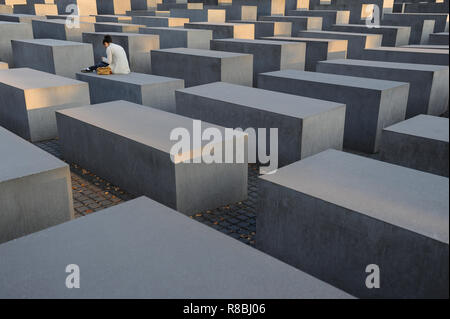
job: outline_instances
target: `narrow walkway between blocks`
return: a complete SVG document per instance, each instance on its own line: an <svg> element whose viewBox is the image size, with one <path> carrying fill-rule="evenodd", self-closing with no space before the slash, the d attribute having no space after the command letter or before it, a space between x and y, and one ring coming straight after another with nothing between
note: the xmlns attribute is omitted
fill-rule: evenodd
<svg viewBox="0 0 450 319"><path fill-rule="evenodd" d="M248 174L248 199L245 201L194 214L190 218L194 219L234 238L248 245L254 246L255 242L256 226L256 206L258 198L257 180L258 176L258 167L255 165L249 165ZM93 213L135 198L134 196L85 169L75 164L70 164L72 183L72 188L75 214L75 218L79 218L91 213ZM34 144L58 158L63 160L60 150L58 140L51 140Z"/></svg>

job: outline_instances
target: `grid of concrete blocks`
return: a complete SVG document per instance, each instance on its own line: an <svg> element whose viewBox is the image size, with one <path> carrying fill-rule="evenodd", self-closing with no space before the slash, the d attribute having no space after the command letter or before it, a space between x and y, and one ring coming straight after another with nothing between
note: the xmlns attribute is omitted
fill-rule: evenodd
<svg viewBox="0 0 450 319"><path fill-rule="evenodd" d="M449 298L449 113L449 0L419 0L203 0L0 0L0 297L57 298L139 297L148 298ZM101 40L107 34L127 52L131 74L98 75L79 71L106 56ZM66 289L64 268L71 263L81 267L84 289ZM176 152L172 151L186 134L188 138Z"/></svg>

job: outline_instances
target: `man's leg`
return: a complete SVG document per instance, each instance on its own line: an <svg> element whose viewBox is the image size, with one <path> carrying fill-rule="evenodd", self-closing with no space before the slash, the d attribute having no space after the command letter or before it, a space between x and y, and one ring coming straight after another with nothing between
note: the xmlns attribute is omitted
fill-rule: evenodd
<svg viewBox="0 0 450 319"><path fill-rule="evenodd" d="M100 67L105 67L109 66L109 64L104 62L100 62L96 64L95 65L88 68L90 71L94 71L96 70Z"/></svg>

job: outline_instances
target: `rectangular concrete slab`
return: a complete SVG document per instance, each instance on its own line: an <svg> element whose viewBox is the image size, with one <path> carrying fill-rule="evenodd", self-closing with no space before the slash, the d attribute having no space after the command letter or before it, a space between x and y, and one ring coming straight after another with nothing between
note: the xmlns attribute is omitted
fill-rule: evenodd
<svg viewBox="0 0 450 319"><path fill-rule="evenodd" d="M212 30L192 29L179 28L163 27L148 27L146 28L140 28L139 33L146 34L153 34L159 36L160 44L160 49L175 48L180 47L198 49L203 49L207 50L210 49L210 42L212 39Z"/></svg>
<svg viewBox="0 0 450 319"><path fill-rule="evenodd" d="M347 48L347 56L349 59L361 57L361 56L365 48L371 48L380 47L382 42L382 34L369 34L345 32L329 31L300 31L297 36L303 38L319 38L328 39L343 40L347 40L348 43Z"/></svg>
<svg viewBox="0 0 450 319"><path fill-rule="evenodd" d="M380 151L380 156L381 160L395 164L447 177L449 176L449 119L426 115L419 115L415 117L386 128L383 130Z"/></svg>
<svg viewBox="0 0 450 319"><path fill-rule="evenodd" d="M4 62L0 62L0 70L4 70L9 68L8 63Z"/></svg>
<svg viewBox="0 0 450 319"><path fill-rule="evenodd" d="M255 35L255 28L253 24L239 23L228 23L230 22L222 23L200 22L196 22L192 23L186 23L184 28L193 29L199 29L212 30L213 34L213 39L222 39L226 38L243 39L254 39Z"/></svg>
<svg viewBox="0 0 450 319"><path fill-rule="evenodd" d="M187 23L189 23L189 19L187 18L165 17L155 16L133 16L132 18L132 22L133 24L137 24L144 25L150 27L182 27Z"/></svg>
<svg viewBox="0 0 450 319"><path fill-rule="evenodd" d="M69 27L70 24L67 24L65 20L49 19L51 20L33 20L32 22L33 34L35 39L41 38L42 39L54 39L72 41L78 42L82 42L82 34L85 32L94 32L95 28L93 23L79 22L79 27Z"/></svg>
<svg viewBox="0 0 450 319"><path fill-rule="evenodd" d="M131 0L96 0L97 4L97 10L99 14L112 15L118 15L122 14L124 15L127 11L131 10Z"/></svg>
<svg viewBox="0 0 450 319"><path fill-rule="evenodd" d="M435 27L435 20L429 20L422 15L412 14L407 14L391 13L389 14L385 14L383 18L383 24L390 25L407 26L411 27L411 32L409 42L409 44L427 44L429 36L433 31Z"/></svg>
<svg viewBox="0 0 450 319"><path fill-rule="evenodd" d="M253 78L253 56L249 54L244 54L227 52L210 50L204 50L184 48L174 48L172 49L154 50L151 52L152 58L152 72L156 75L171 77L185 80L185 86L187 87L220 81L242 85L252 86Z"/></svg>
<svg viewBox="0 0 450 319"><path fill-rule="evenodd" d="M311 17L289 16L264 16L259 18L262 21L269 21L288 22L292 23L291 36L296 36L299 31L310 30L322 30L322 17Z"/></svg>
<svg viewBox="0 0 450 319"><path fill-rule="evenodd" d="M132 72L145 73L151 73L151 58L150 51L159 49L159 38L157 35L113 32L96 32L94 33L83 33L83 43L92 43L94 52L94 59L97 63L101 61L102 57L106 57L106 50L102 42L105 35L111 35L113 42L123 47L127 55L129 63L130 69Z"/></svg>
<svg viewBox="0 0 450 319"><path fill-rule="evenodd" d="M12 44L15 67L26 67L58 75L75 79L75 74L81 69L94 64L93 49L91 44L51 39L34 39L32 40L12 40Z"/></svg>
<svg viewBox="0 0 450 319"><path fill-rule="evenodd" d="M30 24L24 23L20 23L6 22L0 21L0 34L2 35L0 38L0 61L8 63L10 67L14 67L14 63L12 51L11 40L29 39L33 39L33 34L32 29Z"/></svg>
<svg viewBox="0 0 450 319"><path fill-rule="evenodd" d="M409 91L409 83L364 78L313 72L291 70L280 71L260 74L258 81L258 87L265 89L342 103L347 105L344 138L344 147L350 149L368 153L374 153L378 151L382 129L405 119L406 110Z"/></svg>
<svg viewBox="0 0 450 319"><path fill-rule="evenodd" d="M188 9L174 8L170 10L170 17L188 18L190 22L217 22L221 23L225 22L226 14L226 10L216 9Z"/></svg>
<svg viewBox="0 0 450 319"><path fill-rule="evenodd" d="M410 83L410 87L406 117L409 118L421 114L442 115L448 110L449 96L449 70L448 66L407 63L344 59L346 60L321 61L317 67L318 72L338 74L371 78L394 81L406 82Z"/></svg>
<svg viewBox="0 0 450 319"><path fill-rule="evenodd" d="M70 172L67 164L3 128L0 126L0 151L1 155L0 168L0 243L8 241L67 221L74 218ZM5 260L5 256L2 256L1 260Z"/></svg>
<svg viewBox="0 0 450 319"><path fill-rule="evenodd" d="M144 26L128 23L122 23L102 22L98 22L96 23L95 24L95 32L113 32L134 33L139 33L139 29Z"/></svg>
<svg viewBox="0 0 450 319"><path fill-rule="evenodd" d="M271 299L312 298L352 298L351 296L292 267L176 212L145 197L142 197L103 211L0 246L0 298L155 298L159 299L220 298L244 299L257 298ZM80 289L67 289L65 285L67 265L76 262L80 269L81 276Z"/></svg>
<svg viewBox="0 0 450 319"><path fill-rule="evenodd" d="M61 109L90 104L88 85L83 82L27 68L16 68L0 71L0 125L20 136L33 142L57 138L57 132L55 116L55 111Z"/></svg>
<svg viewBox="0 0 450 319"><path fill-rule="evenodd" d="M369 28L365 25L355 24L336 24L329 29L332 31L347 32L358 33L383 34L382 45L392 47L400 46L408 44L411 32L411 28L403 26L392 26L380 25L379 28Z"/></svg>
<svg viewBox="0 0 450 319"><path fill-rule="evenodd" d="M391 62L408 63L428 64L439 65L449 65L449 50L442 50L423 48L418 48L398 47L394 48L388 47L380 47L378 48L367 49L363 52L362 59L367 60L371 60Z"/></svg>
<svg viewBox="0 0 450 319"><path fill-rule="evenodd" d="M358 297L365 298L448 298L449 258L449 182L446 178L334 150L329 150L280 169L275 174L260 178L260 201L258 207L257 232L257 248L310 274ZM380 271L380 288L368 289L366 282L374 268Z"/></svg>
<svg viewBox="0 0 450 319"><path fill-rule="evenodd" d="M231 128L254 129L264 128L268 131L272 129L278 129L278 165L281 167L322 151L329 148L342 149L345 117L345 106L341 104L270 91L241 86L220 82L209 84L176 91L177 107L177 113L189 117ZM267 141L265 154L270 154L270 143Z"/></svg>
<svg viewBox="0 0 450 319"><path fill-rule="evenodd" d="M62 152L66 160L88 169L134 195L144 195L186 214L192 214L245 200L247 196L247 162L217 163L206 164L200 157L208 141L189 143L188 149L183 148L182 153L176 151L172 152L180 138L177 134L173 140L170 139L176 129L185 129L190 135L197 134L194 130L194 121L189 118L125 101L117 101L60 111L57 115L58 128ZM235 138L225 136L224 128L203 122L202 129L213 127L218 129L223 139L216 141L219 148L224 146L227 140L241 142L246 150L246 135L238 132ZM192 162L199 159L199 163Z"/></svg>
<svg viewBox="0 0 450 319"><path fill-rule="evenodd" d="M255 31L254 29L255 39L259 39L263 37L278 36L291 36L292 32L292 22L265 21L261 21L249 20L250 21L242 20L231 20L227 22L234 23L254 24Z"/></svg>
<svg viewBox="0 0 450 319"><path fill-rule="evenodd" d="M320 38L284 37L263 37L264 40L282 41L295 42L306 43L305 66L305 70L310 71L316 71L316 66L319 61L346 58L347 54L348 40L324 39Z"/></svg>
<svg viewBox="0 0 450 319"><path fill-rule="evenodd" d="M175 112L175 90L184 88L184 80L133 72L125 75L119 74L115 74L107 76L99 75L95 73L77 73L77 79L88 83L89 85L91 103L94 104L118 100L124 100L143 105L155 107L166 111Z"/></svg>
<svg viewBox="0 0 450 319"><path fill-rule="evenodd" d="M288 42L265 40L224 39L211 41L211 49L213 50L233 52L249 54L253 54L253 84L257 85L257 77L259 73L288 69L305 70L306 50L306 43L294 42Z"/></svg>
<svg viewBox="0 0 450 319"><path fill-rule="evenodd" d="M323 30L329 30L330 27L335 24L349 24L350 15L350 11L342 10L305 10L299 9L301 10L292 10L288 12L287 16L301 16L318 17L322 17L322 26Z"/></svg>

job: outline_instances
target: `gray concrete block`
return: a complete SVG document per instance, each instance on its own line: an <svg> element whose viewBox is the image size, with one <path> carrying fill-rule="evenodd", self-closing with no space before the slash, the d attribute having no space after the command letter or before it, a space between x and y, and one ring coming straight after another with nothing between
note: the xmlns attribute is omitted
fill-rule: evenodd
<svg viewBox="0 0 450 319"><path fill-rule="evenodd" d="M171 49L155 50L151 51L152 59L152 74L170 77L184 79L186 88L187 87L220 81L242 85L252 86L253 78L253 56L249 54L243 54L219 51L182 48L175 48Z"/></svg>
<svg viewBox="0 0 450 319"><path fill-rule="evenodd" d="M140 28L140 33L145 34L154 34L159 36L161 49L183 47L188 48L199 49L203 49L207 50L210 49L210 40L212 40L212 30L190 29L179 28L163 27L149 27L147 28Z"/></svg>
<svg viewBox="0 0 450 319"><path fill-rule="evenodd" d="M290 36L292 33L292 22L264 21L260 21L248 20L250 21L242 20L231 20L227 22L234 23L245 23L254 25L254 29L255 39L259 39L263 37L278 36Z"/></svg>
<svg viewBox="0 0 450 319"><path fill-rule="evenodd" d="M405 119L409 87L409 83L397 82L390 81L313 72L308 72L292 70L285 70L261 74L258 79L258 87L269 90L273 90L308 97L322 99L347 104L344 138L344 148L370 153L378 152L382 129Z"/></svg>
<svg viewBox="0 0 450 319"><path fill-rule="evenodd" d="M259 73L289 69L305 70L306 43L296 42L288 42L264 40L225 39L211 41L211 49L213 50L252 54L253 56L253 84L257 86L257 77Z"/></svg>
<svg viewBox="0 0 450 319"><path fill-rule="evenodd" d="M426 115L420 115L386 128L383 130L380 148L380 159L387 162L447 177L449 176L449 119Z"/></svg>
<svg viewBox="0 0 450 319"><path fill-rule="evenodd" d="M170 10L170 16L173 17L184 18L188 18L190 22L214 22L221 23L225 22L226 16L226 11L219 9L185 9L175 8Z"/></svg>
<svg viewBox="0 0 450 319"><path fill-rule="evenodd" d="M343 40L347 40L347 56L349 59L361 57L363 51L367 48L373 48L380 47L382 42L382 34L369 34L344 32L330 31L300 31L297 36L303 38L319 38L328 39Z"/></svg>
<svg viewBox="0 0 450 319"><path fill-rule="evenodd" d="M61 109L90 104L89 89L86 83L48 73L26 68L15 68L17 69L0 70L0 125L7 129L24 138L33 142L57 138L57 131L55 117L55 111Z"/></svg>
<svg viewBox="0 0 450 319"><path fill-rule="evenodd" d="M292 23L291 36L296 36L299 31L312 30L322 30L322 17L311 17L289 16L264 16L259 18L262 21L269 21L288 22Z"/></svg>
<svg viewBox="0 0 450 319"><path fill-rule="evenodd" d="M121 23L132 23L132 18L131 16L117 15L111 15L105 14L107 15L96 15L95 18L96 22L102 22Z"/></svg>
<svg viewBox="0 0 450 319"><path fill-rule="evenodd" d="M338 10L304 10L301 9L297 10L292 10L288 12L287 16L293 16L316 17L322 17L322 26L323 30L329 30L330 27L335 24L349 24L350 15L350 11Z"/></svg>
<svg viewBox="0 0 450 319"><path fill-rule="evenodd" d="M45 20L45 16L39 16L28 14L0 14L0 21L12 22L19 23L31 23L31 21L36 20Z"/></svg>
<svg viewBox="0 0 450 319"><path fill-rule="evenodd" d="M195 298L204 299L213 298L245 299L336 298L352 298L351 296L333 287L246 245L182 215L145 197L142 197L88 216L0 246L0 298L122 298L178 299ZM80 289L66 289L66 266L75 262L80 268ZM22 262L25 255L28 262Z"/></svg>
<svg viewBox="0 0 450 319"><path fill-rule="evenodd" d="M0 70L4 70L9 68L8 63L4 62L0 62Z"/></svg>
<svg viewBox="0 0 450 319"><path fill-rule="evenodd" d="M159 16L133 16L132 18L132 22L133 24L137 24L144 25L150 27L182 27L187 23L189 23L189 19L187 18L163 17Z"/></svg>
<svg viewBox="0 0 450 319"><path fill-rule="evenodd" d="M175 112L175 90L184 88L184 80L139 73L132 73L124 75L115 74L107 76L103 76L92 73L77 73L77 79L88 83L89 85L91 103L94 104L118 100L125 100L131 102L161 109L166 111Z"/></svg>
<svg viewBox="0 0 450 319"><path fill-rule="evenodd" d="M232 5L222 4L220 5L205 5L204 8L207 9L218 9L225 10L225 21L222 22L234 20L257 20L257 6L241 5Z"/></svg>
<svg viewBox="0 0 450 319"><path fill-rule="evenodd" d="M278 165L281 167L330 148L342 149L345 117L345 105L341 104L270 91L241 86L220 82L209 84L176 91L176 105L177 113L189 117L231 128L253 129L266 128L267 132L272 128L278 128ZM270 145L268 140L265 154L270 154Z"/></svg>
<svg viewBox="0 0 450 319"><path fill-rule="evenodd" d="M75 79L78 71L87 65L93 65L94 61L92 45L83 43L49 39L34 39L32 40L12 40L12 44L15 67L26 67Z"/></svg>
<svg viewBox="0 0 450 319"><path fill-rule="evenodd" d="M348 41L346 40L327 39L319 38L312 38L290 37L264 37L263 39L267 40L282 41L295 42L306 43L305 66L305 70L310 71L315 71L317 63L324 60L345 59L347 56Z"/></svg>
<svg viewBox="0 0 450 319"><path fill-rule="evenodd" d="M449 33L447 32L443 32L441 33L436 33L430 34L429 41L428 43L431 45L449 45Z"/></svg>
<svg viewBox="0 0 450 319"><path fill-rule="evenodd" d="M0 168L0 243L8 241L67 221L74 218L70 171L68 165L46 152L27 142L16 135L0 127L0 151L1 155ZM5 260L5 255L0 259Z"/></svg>
<svg viewBox="0 0 450 319"><path fill-rule="evenodd" d="M184 28L193 29L198 29L213 30L213 39L235 38L236 39L254 39L255 33L255 27L253 24L241 23L219 23L199 22L194 23L186 23Z"/></svg>
<svg viewBox="0 0 450 319"><path fill-rule="evenodd" d="M102 41L105 35L111 35L113 42L123 47L127 55L131 71L141 73L151 73L151 60L150 51L159 49L159 37L156 35L129 33L101 32L97 32L93 33L83 33L83 42L92 44L94 51L94 59L96 62L100 62L102 57L106 57L106 51Z"/></svg>
<svg viewBox="0 0 450 319"><path fill-rule="evenodd" d="M190 214L242 201L247 198L247 162L239 163L214 163L208 164L201 160L199 164L191 162L200 155L208 141L202 141L201 145L191 144L189 150L183 150L183 154L171 158L171 149L178 142L169 139L175 128L184 128L193 136L193 120L179 115L125 101L115 101L106 103L60 111L56 114L63 156L69 162L79 164L134 195L144 195L186 214ZM218 148L223 148L226 142L237 140L243 142L246 151L247 134L237 133L237 138L225 137L224 128L202 122L202 129L215 126L221 133L223 138L217 142Z"/></svg>
<svg viewBox="0 0 450 319"><path fill-rule="evenodd" d="M317 71L320 72L371 78L410 83L410 87L406 115L406 119L421 114L442 115L448 110L449 96L449 70L448 66L390 62L346 59L347 60L320 61L317 67Z"/></svg>
<svg viewBox="0 0 450 319"><path fill-rule="evenodd" d="M58 13L60 14L75 13L70 10L70 6L68 11L68 6L71 5L76 5L77 7L77 12L79 16L87 16L96 15L98 14L97 7L97 2L92 0L56 0L55 3L57 5L58 9Z"/></svg>
<svg viewBox="0 0 450 319"><path fill-rule="evenodd" d="M258 6L258 16L276 15L281 16L279 15L284 15L285 11L285 0L233 0L231 5L241 5Z"/></svg>
<svg viewBox="0 0 450 319"><path fill-rule="evenodd" d="M363 52L362 59L367 60L384 61L388 62L411 63L423 64L442 65L449 65L449 50L443 50L419 48L398 47L394 48L388 47L380 47L378 48L367 49Z"/></svg>
<svg viewBox="0 0 450 319"><path fill-rule="evenodd" d="M368 28L367 26L358 24L349 24L347 25L334 25L329 29L333 31L345 32L362 33L379 34L383 35L382 41L382 45L385 46L395 47L404 45L408 45L411 32L411 28L403 26L388 26L382 25L378 28Z"/></svg>
<svg viewBox="0 0 450 319"><path fill-rule="evenodd" d="M97 0L97 10L99 14L106 15L116 15L125 14L126 12L131 10L131 0Z"/></svg>
<svg viewBox="0 0 450 319"><path fill-rule="evenodd" d="M8 63L10 67L14 67L14 64L12 52L11 40L32 39L33 35L31 25L26 23L18 23L6 22L0 21L0 34L2 35L0 38L0 61Z"/></svg>
<svg viewBox="0 0 450 319"><path fill-rule="evenodd" d="M33 15L44 16L48 14L58 14L58 10L56 5L52 3L37 3L33 4L29 3L28 4L14 5L14 13L21 14L29 14Z"/></svg>
<svg viewBox="0 0 450 319"><path fill-rule="evenodd" d="M144 26L143 25L139 25L127 23L116 23L102 22L99 22L95 23L95 32L103 32L124 33L139 33L139 29Z"/></svg>
<svg viewBox="0 0 450 319"><path fill-rule="evenodd" d="M32 22L33 34L35 39L54 39L72 41L78 42L82 42L82 34L85 32L94 32L95 28L93 23L79 22L80 28L69 27L65 20L49 19L51 20L33 20Z"/></svg>
<svg viewBox="0 0 450 319"><path fill-rule="evenodd" d="M411 33L410 35L409 44L427 44L429 36L433 31L435 27L435 20L426 20L423 16L414 14L407 14L391 13L389 14L385 14L383 18L383 24L390 25L408 26L411 27Z"/></svg>
<svg viewBox="0 0 450 319"><path fill-rule="evenodd" d="M59 15L46 15L46 18L49 20L63 20L70 19L68 20L72 23L76 21L75 20L72 15L66 14L63 14ZM96 23L96 19L95 16L76 16L76 19L81 22L92 23Z"/></svg>
<svg viewBox="0 0 450 319"><path fill-rule="evenodd" d="M329 150L280 169L277 173L260 178L260 200L258 205L257 234L256 242L257 248L345 291L361 298L448 298L449 258L449 203L448 199L449 183L446 178L334 150ZM365 270L368 265L377 265L380 271L380 288L370 290L365 284L373 270Z"/></svg>

